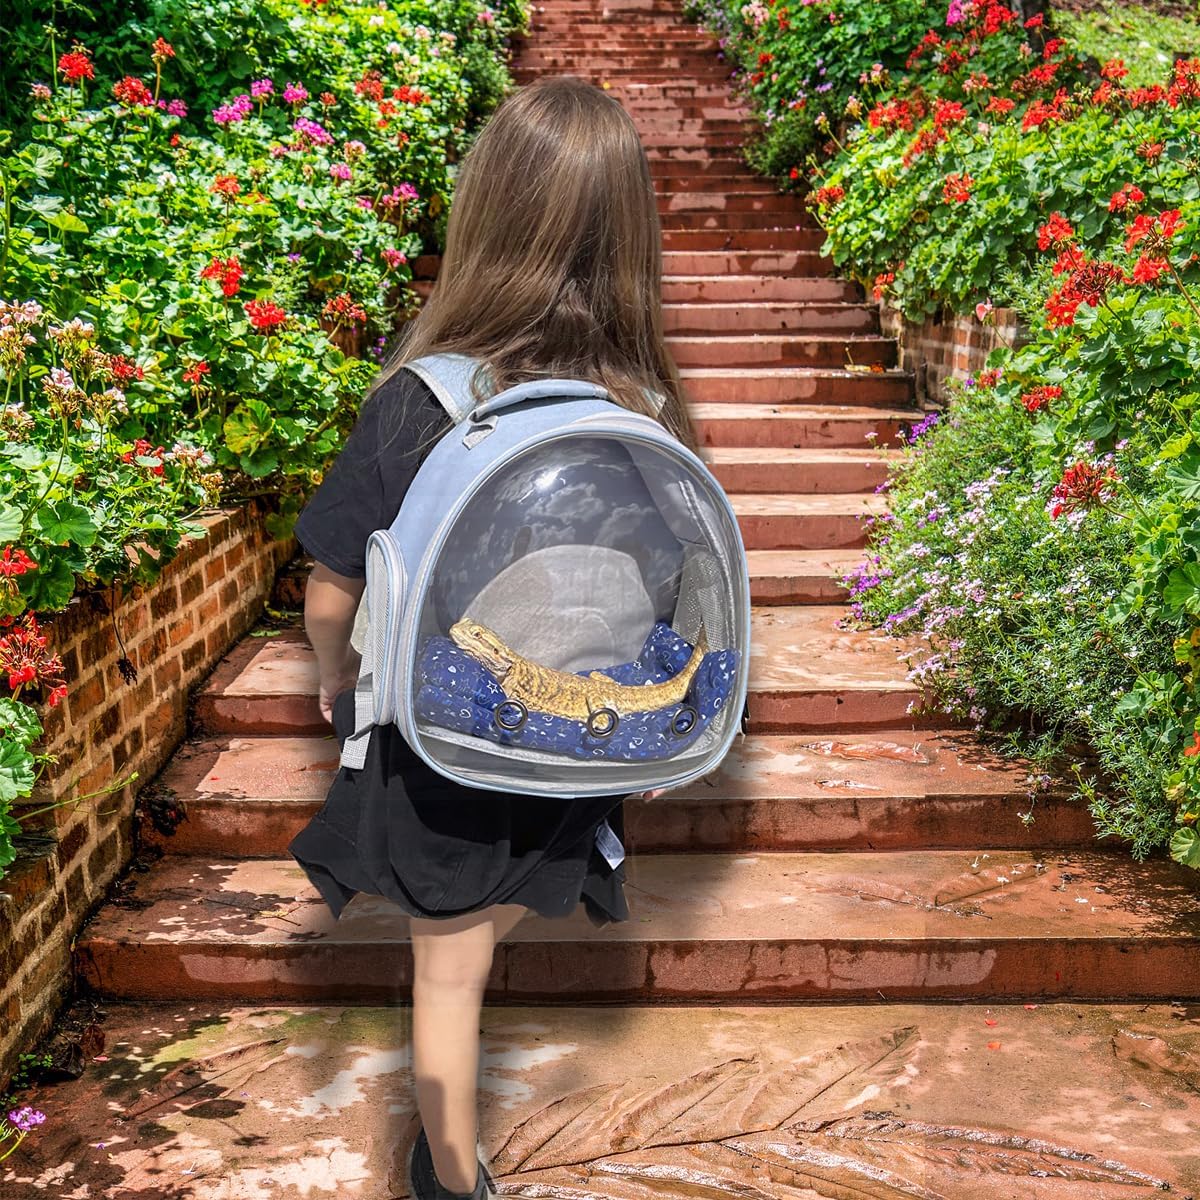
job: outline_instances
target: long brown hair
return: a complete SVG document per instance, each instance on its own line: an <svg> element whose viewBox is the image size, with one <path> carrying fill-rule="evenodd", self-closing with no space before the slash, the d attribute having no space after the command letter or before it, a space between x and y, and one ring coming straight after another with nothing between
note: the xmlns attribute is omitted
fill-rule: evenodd
<svg viewBox="0 0 1200 1200"><path fill-rule="evenodd" d="M381 383L406 362L432 352L457 352L483 360L496 390L539 377L580 377L602 384L616 402L631 410L656 415L645 389L666 396L657 418L689 447L698 442L682 396L679 373L664 343L661 301L661 242L655 195L646 156L632 120L618 102L596 86L574 77L546 78L518 90L504 100L465 156L458 174L438 280L430 298L408 329L399 351L380 377Z"/></svg>

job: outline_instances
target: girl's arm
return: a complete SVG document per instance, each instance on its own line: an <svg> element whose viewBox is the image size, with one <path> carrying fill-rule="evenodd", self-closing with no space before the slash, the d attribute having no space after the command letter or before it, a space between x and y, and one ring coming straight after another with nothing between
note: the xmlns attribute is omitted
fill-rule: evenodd
<svg viewBox="0 0 1200 1200"><path fill-rule="evenodd" d="M332 701L344 689L354 687L358 677L359 657L350 644L357 607L365 586L365 580L340 575L318 562L310 573L306 587L304 612L305 630L316 654L320 680L319 705L322 716L332 722Z"/></svg>

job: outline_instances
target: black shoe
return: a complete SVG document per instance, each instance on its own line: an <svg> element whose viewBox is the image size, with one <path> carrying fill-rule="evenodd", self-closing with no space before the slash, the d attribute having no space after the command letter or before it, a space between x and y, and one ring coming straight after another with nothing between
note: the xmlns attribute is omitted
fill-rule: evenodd
<svg viewBox="0 0 1200 1200"><path fill-rule="evenodd" d="M498 1200L490 1185L490 1180L483 1166L479 1163L479 1172L474 1190L466 1194L454 1193L445 1188L436 1177L431 1152L425 1131L422 1126L413 1145L410 1161L411 1189L415 1200Z"/></svg>

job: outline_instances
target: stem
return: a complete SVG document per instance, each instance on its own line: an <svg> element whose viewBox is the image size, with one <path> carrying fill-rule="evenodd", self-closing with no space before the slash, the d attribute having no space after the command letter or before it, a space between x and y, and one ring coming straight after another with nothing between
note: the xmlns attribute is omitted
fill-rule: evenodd
<svg viewBox="0 0 1200 1200"><path fill-rule="evenodd" d="M30 818L66 805L78 803L112 793L122 789L136 781L139 777L139 773L135 771L123 779L115 780L96 791L56 802L29 812L23 812L14 819L22 822Z"/></svg>
<svg viewBox="0 0 1200 1200"><path fill-rule="evenodd" d="M6 266L9 253L12 224L12 192L11 177L2 160L0 160L0 186L3 190L3 206L0 210L0 223L2 223L2 244L0 244L0 292L4 291Z"/></svg>
<svg viewBox="0 0 1200 1200"><path fill-rule="evenodd" d="M1183 282L1174 264L1168 258L1165 260L1179 290L1185 299L1198 321L1200 321L1200 311L1191 296Z"/></svg>

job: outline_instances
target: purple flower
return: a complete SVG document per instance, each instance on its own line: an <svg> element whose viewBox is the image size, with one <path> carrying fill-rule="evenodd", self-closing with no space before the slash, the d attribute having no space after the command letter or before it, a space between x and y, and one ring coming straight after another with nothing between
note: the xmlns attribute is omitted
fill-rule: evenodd
<svg viewBox="0 0 1200 1200"><path fill-rule="evenodd" d="M167 103L166 110L170 115L181 119L186 117L188 113L187 105L180 99L173 99Z"/></svg>
<svg viewBox="0 0 1200 1200"><path fill-rule="evenodd" d="M8 1112L8 1122L22 1133L26 1133L36 1126L41 1124L47 1119L44 1113L29 1106Z"/></svg>

